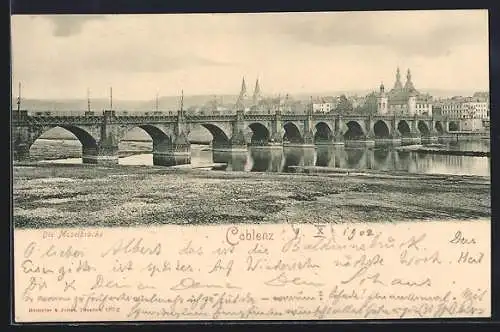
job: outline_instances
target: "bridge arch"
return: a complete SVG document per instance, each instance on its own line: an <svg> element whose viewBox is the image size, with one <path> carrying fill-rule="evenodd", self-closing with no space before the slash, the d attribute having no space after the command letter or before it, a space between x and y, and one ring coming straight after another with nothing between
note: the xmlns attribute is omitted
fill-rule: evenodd
<svg viewBox="0 0 500 332"><path fill-rule="evenodd" d="M163 127L149 124L143 124L145 125L140 125L126 126L121 128L121 132L119 137L119 141L124 140L128 134L132 131L137 128L141 129L151 138L153 142L158 142L166 140L171 140L173 133L173 131Z"/></svg>
<svg viewBox="0 0 500 332"><path fill-rule="evenodd" d="M218 126L214 124L208 123L204 123L200 125L202 126L208 130L211 134L213 138L212 142L213 146L229 146L230 144L230 139L229 137L223 129Z"/></svg>
<svg viewBox="0 0 500 332"><path fill-rule="evenodd" d="M73 125L61 125L57 126L45 126L36 128L33 132L30 142L32 144L39 138L43 135L47 135L49 131L64 129L64 131L71 133L73 137L77 138L80 143L84 146L94 147L97 146L98 139L96 138L97 136L89 130L82 127L77 126ZM61 135L62 136L60 132L56 134L57 136Z"/></svg>
<svg viewBox="0 0 500 332"><path fill-rule="evenodd" d="M409 125L407 121L403 120L402 120L398 122L397 128L401 136L405 137L410 136L411 132L410 126Z"/></svg>
<svg viewBox="0 0 500 332"><path fill-rule="evenodd" d="M55 137L61 137L62 140L71 138L76 139L81 147L83 156L84 151L93 150L97 149L98 145L98 141L96 133L92 133L91 130L77 126L71 125L62 125L58 126L47 126L37 127L31 133L29 138L26 142L28 145L28 150L30 151L38 146L37 140L47 135L52 136L50 133L52 131ZM43 154L43 151L39 152Z"/></svg>
<svg viewBox="0 0 500 332"><path fill-rule="evenodd" d="M333 136L334 135L332 130L329 125L325 122L318 122L315 126L314 142L326 142L331 141L331 140Z"/></svg>
<svg viewBox="0 0 500 332"><path fill-rule="evenodd" d="M295 123L291 122L288 122L284 124L284 128L285 132L283 138L284 141L288 141L292 143L303 143L303 137L298 127Z"/></svg>
<svg viewBox="0 0 500 332"><path fill-rule="evenodd" d="M270 137L270 133L268 128L263 124L258 122L256 122L249 124L248 128L250 128L252 132L251 141L252 144L263 145L267 144L269 141Z"/></svg>
<svg viewBox="0 0 500 332"><path fill-rule="evenodd" d="M439 134L443 134L445 131L441 122L440 121L436 121L435 124L435 128L438 133Z"/></svg>
<svg viewBox="0 0 500 332"><path fill-rule="evenodd" d="M390 131L389 127L386 123L386 122L382 120L377 120L379 121L376 121L373 127L373 130L376 138L388 138L390 135Z"/></svg>
<svg viewBox="0 0 500 332"><path fill-rule="evenodd" d="M450 121L448 125L448 130L451 131L459 131L459 125L457 121Z"/></svg>
<svg viewBox="0 0 500 332"><path fill-rule="evenodd" d="M418 121L417 127L420 132L423 136L428 136L430 134L430 130L428 126L424 121L420 120L421 121Z"/></svg>
<svg viewBox="0 0 500 332"><path fill-rule="evenodd" d="M141 140L144 138L150 138L152 142L144 142L145 144L141 144L141 150L143 149L149 152L153 151L153 164L154 162L154 153L160 151L167 149L173 143L173 128L168 126L147 124L143 124L139 125L128 125L120 126L120 131L117 142L119 151L127 150L127 144L126 146L124 140ZM136 130L140 128L140 132Z"/></svg>
<svg viewBox="0 0 500 332"><path fill-rule="evenodd" d="M354 139L355 139L363 137L366 135L361 124L357 121L353 120L346 122L347 131L343 134L345 140Z"/></svg>

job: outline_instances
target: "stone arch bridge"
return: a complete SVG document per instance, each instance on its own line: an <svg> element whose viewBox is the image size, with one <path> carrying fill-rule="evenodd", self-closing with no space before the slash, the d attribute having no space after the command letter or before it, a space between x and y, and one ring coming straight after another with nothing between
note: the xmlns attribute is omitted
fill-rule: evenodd
<svg viewBox="0 0 500 332"><path fill-rule="evenodd" d="M407 138L436 137L447 134L451 126L458 121L444 117L360 115L316 114L311 113L303 114L245 114L242 110L230 115L193 115L180 111L173 115L156 114L152 115L117 115L115 111L105 110L102 115L95 115L91 111L81 115L55 115L40 113L33 115L26 110L15 111L12 120L12 146L15 161L28 160L31 145L46 131L55 127L61 127L73 133L82 144L82 163L107 164L118 164L118 144L132 128L140 127L151 136L153 143L153 164L164 165L174 156L190 155L189 133L196 126L204 126L213 136L212 146L214 151L229 151L246 149L248 144L261 145L292 144L300 145L325 144L342 144L346 140L364 140L389 139L394 140Z"/></svg>

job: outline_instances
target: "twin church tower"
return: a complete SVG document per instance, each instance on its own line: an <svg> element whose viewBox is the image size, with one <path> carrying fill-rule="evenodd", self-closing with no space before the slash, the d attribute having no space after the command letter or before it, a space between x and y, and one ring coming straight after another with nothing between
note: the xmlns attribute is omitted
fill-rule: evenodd
<svg viewBox="0 0 500 332"><path fill-rule="evenodd" d="M247 110L254 107L258 106L259 103L262 99L261 91L259 81L259 79L256 80L255 86L252 98L250 100L248 97L246 85L245 78L243 77L241 88L236 104L236 107L239 109Z"/></svg>
<svg viewBox="0 0 500 332"><path fill-rule="evenodd" d="M420 94L413 85L410 69L407 72L405 85L403 86L401 82L401 76L400 69L397 67L396 76L396 80L392 89L388 92L386 92L383 83L380 86L379 92L377 95L377 113L383 115L387 114L414 115L432 115L432 98L428 95Z"/></svg>

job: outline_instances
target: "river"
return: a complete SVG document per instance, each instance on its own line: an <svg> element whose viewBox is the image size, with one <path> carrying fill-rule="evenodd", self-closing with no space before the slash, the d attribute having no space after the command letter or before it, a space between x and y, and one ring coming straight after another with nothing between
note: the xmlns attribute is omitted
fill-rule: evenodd
<svg viewBox="0 0 500 332"><path fill-rule="evenodd" d="M215 162L219 168L228 171L283 172L289 171L288 166L317 166L364 170L368 169L379 170L394 170L415 173L469 175L490 176L490 157L479 157L427 154L410 151L402 151L391 145L360 148L349 148L341 146L293 147L252 147L246 152L213 152L206 146L192 144L191 163L181 167L202 167L211 168ZM81 146L78 141L70 140L59 140L39 139L32 147L30 153L34 158L44 162L69 163L81 163ZM150 142L125 142L120 144L120 150L135 153L119 158L119 164L126 165L153 165L152 146ZM479 140L475 141L443 142L443 149L467 151L490 151L489 140ZM43 160L49 156L51 160ZM66 158L73 155L75 158Z"/></svg>

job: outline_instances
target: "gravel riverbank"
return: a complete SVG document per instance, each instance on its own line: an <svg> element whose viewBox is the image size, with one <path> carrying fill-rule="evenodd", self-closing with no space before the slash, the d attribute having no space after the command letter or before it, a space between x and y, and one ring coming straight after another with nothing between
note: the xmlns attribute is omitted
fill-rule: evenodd
<svg viewBox="0 0 500 332"><path fill-rule="evenodd" d="M366 172L359 174L350 174L343 172L308 174L287 174L211 171L191 169L172 169L161 167L127 166L105 167L89 165L34 165L14 165L13 196L13 217L15 227L23 228L27 227L96 226L163 224L178 224L310 222L390 222L416 220L490 218L490 179L485 177L467 176L429 175L383 172Z"/></svg>

